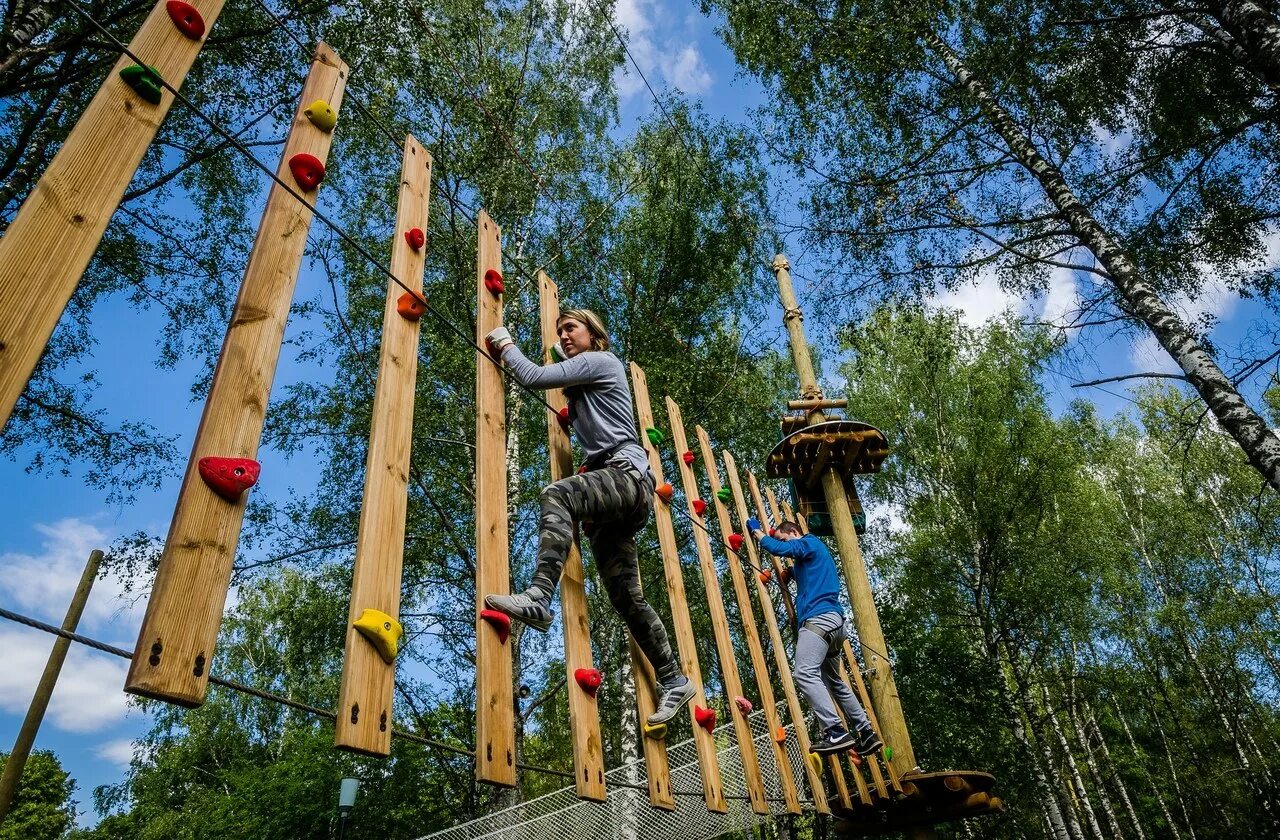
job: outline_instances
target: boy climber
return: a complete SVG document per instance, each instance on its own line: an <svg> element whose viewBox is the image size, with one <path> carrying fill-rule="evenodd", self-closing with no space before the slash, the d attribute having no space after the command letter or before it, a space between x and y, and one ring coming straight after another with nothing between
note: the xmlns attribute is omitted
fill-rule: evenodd
<svg viewBox="0 0 1280 840"><path fill-rule="evenodd" d="M845 638L844 617L839 600L839 580L833 558L821 539L811 534L805 536L794 522L784 521L776 528L774 537L767 536L758 519L748 518L747 528L764 550L776 556L794 560L793 574L797 587L795 606L799 630L795 647L794 679L814 711L815 717L823 729L823 737L811 745L814 752L825 754L854 749L863 756L878 750L884 745L871 726L861 703L839 674L839 658ZM856 737L846 728L832 702L833 696L857 732Z"/></svg>

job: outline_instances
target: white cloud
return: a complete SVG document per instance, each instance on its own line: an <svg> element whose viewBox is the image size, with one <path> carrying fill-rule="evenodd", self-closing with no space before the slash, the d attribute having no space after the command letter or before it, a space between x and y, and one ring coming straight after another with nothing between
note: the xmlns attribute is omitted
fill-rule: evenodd
<svg viewBox="0 0 1280 840"><path fill-rule="evenodd" d="M688 94L695 95L704 93L710 89L712 82L712 76L706 67L702 57L696 47L690 44L685 46L679 53L668 77L676 87Z"/></svg>
<svg viewBox="0 0 1280 840"><path fill-rule="evenodd" d="M698 47L693 42L693 33L700 20L696 18L678 17L655 0L618 0L614 7L614 20L625 40L632 59L660 95L660 83L664 82L691 95L701 95L710 89L714 80ZM648 95L644 82L628 60L616 70L614 79L620 98L624 100L641 94Z"/></svg>
<svg viewBox="0 0 1280 840"><path fill-rule="evenodd" d="M1050 281L1049 288L1044 300L1044 304L1040 312L1040 321L1061 326L1066 324L1077 311L1081 303L1075 273L1072 269L1057 268L1053 271Z"/></svg>
<svg viewBox="0 0 1280 840"><path fill-rule="evenodd" d="M134 753L134 743L132 739L124 738L100 743L92 750L97 757L125 768L129 767Z"/></svg>
<svg viewBox="0 0 1280 840"><path fill-rule="evenodd" d="M72 645L51 699L45 719L60 729L72 732L93 732L116 724L125 716L128 706L127 696L123 691L128 665L127 661ZM0 650L4 651L5 667L0 670L0 709L18 715L25 714L52 647L52 638L31 629L0 628Z"/></svg>
<svg viewBox="0 0 1280 840"><path fill-rule="evenodd" d="M1008 310L1023 311L1026 306L1021 299L1002 290L993 272L984 271L974 280L935 296L928 302L931 307L959 310L964 323L972 327L979 327Z"/></svg>

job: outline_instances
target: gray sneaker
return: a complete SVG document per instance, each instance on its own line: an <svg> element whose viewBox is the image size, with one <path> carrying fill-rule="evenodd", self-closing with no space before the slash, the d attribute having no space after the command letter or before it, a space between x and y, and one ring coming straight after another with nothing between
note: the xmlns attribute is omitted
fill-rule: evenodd
<svg viewBox="0 0 1280 840"><path fill-rule="evenodd" d="M485 600L486 606L505 614L515 620L519 621L540 632L546 632L552 623L553 615L546 600L534 599L525 593L509 595L486 595Z"/></svg>
<svg viewBox="0 0 1280 840"><path fill-rule="evenodd" d="M686 677L681 676L680 681L669 686L661 686L662 690L655 713L648 717L646 722L650 726L655 726L667 724L683 706L687 704L694 696L695 690L693 683Z"/></svg>

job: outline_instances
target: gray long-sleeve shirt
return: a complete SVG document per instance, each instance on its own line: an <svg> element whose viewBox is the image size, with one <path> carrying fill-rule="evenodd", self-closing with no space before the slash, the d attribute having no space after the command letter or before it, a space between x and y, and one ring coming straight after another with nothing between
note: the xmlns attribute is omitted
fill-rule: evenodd
<svg viewBox="0 0 1280 840"><path fill-rule="evenodd" d="M529 360L513 343L504 349L502 358L511 376L524 386L541 390L564 388L569 390L569 407L574 436L590 462L620 445L613 458L621 458L637 468L642 475L651 476L647 454L639 442L632 398L623 362L613 353L605 351L586 351L562 362L540 366Z"/></svg>

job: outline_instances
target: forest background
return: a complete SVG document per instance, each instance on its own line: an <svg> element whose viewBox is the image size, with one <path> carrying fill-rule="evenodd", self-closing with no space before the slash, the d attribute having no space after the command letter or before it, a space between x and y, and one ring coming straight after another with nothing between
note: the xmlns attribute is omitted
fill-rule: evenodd
<svg viewBox="0 0 1280 840"><path fill-rule="evenodd" d="M1280 78L1275 4L1081 3L936 4L709 2L702 8L626 3L269 3L304 46L322 34L355 69L321 203L375 255L387 249L402 132L412 130L436 155L426 294L467 329L474 298L474 209L484 206L506 229L509 321L530 350L537 317L529 271L545 264L567 299L605 311L622 350L717 440L755 464L776 437L780 403L795 392L768 265L777 250L790 254L831 394L850 398L853 414L884 429L896 451L863 493L872 513L867 546L908 719L924 762L996 772L1008 813L967 827L966 836L1083 838L1276 834L1276 463L1266 427L1276 426L1276 92ZM89 547L109 541L113 562L90 611L90 625L127 647L151 566L260 209L264 178L180 107L167 120L0 445L7 454L4 602L56 618ZM325 707L334 703L384 285L376 270L316 224L277 385L217 668L225 675ZM382 768L333 752L327 726L216 691L198 713L147 705L106 744L79 733L117 724L125 708L117 665L77 653L72 692L59 698L44 739L79 778L112 783L76 794L87 837L327 836L337 778L353 772L367 779L355 819L385 837L414 837L511 801L472 783L465 762L402 744ZM424 320L404 596L410 638L398 711L405 726L464 743L471 739L470 407L474 354L439 324ZM10 2L0 41L0 218L6 225L115 56L63 3ZM230 2L183 90L272 166L306 66L306 54L254 0ZM522 750L532 763L569 766L556 632L520 640ZM537 491L547 475L541 407L510 392L515 580L530 572ZM601 593L593 593L593 639L609 682L601 696L609 765L622 762L627 698L616 682L621 634ZM72 818L67 779L47 756L23 836L60 836ZM5 627L4 709L21 712L48 642ZM124 37L152 4L104 0L87 8ZM655 546L645 546L646 592L661 593ZM525 775L526 796L555 788L555 780ZM1072 389L1071 385L1135 373L1160 375Z"/></svg>

